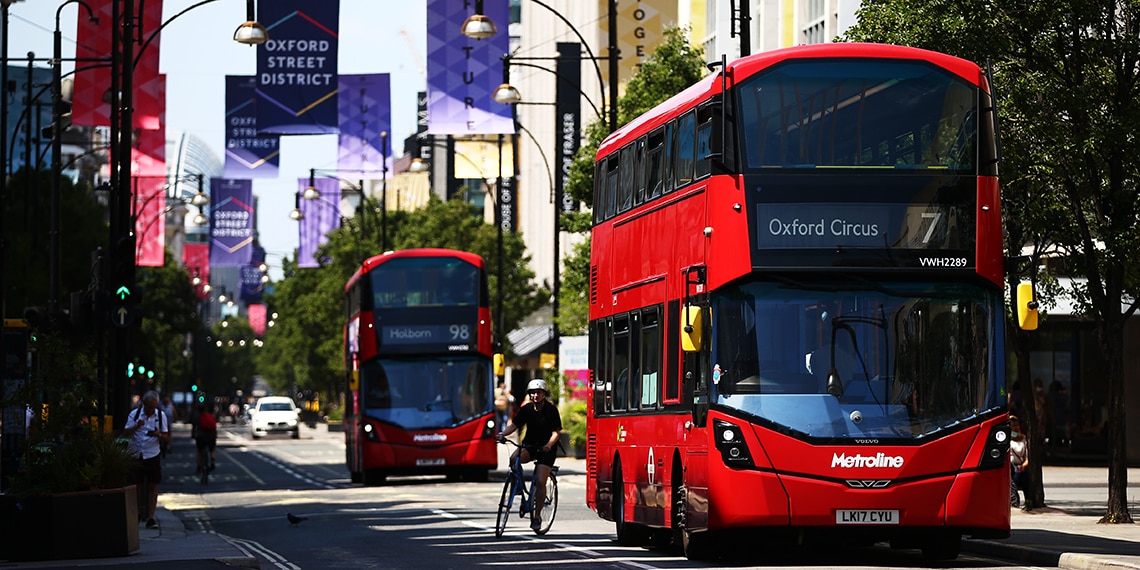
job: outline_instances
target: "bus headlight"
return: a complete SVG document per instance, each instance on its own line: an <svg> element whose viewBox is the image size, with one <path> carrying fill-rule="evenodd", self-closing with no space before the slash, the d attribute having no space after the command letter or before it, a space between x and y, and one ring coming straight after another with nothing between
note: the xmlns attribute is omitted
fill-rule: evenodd
<svg viewBox="0 0 1140 570"><path fill-rule="evenodd" d="M1009 448L1010 432L1011 427L1008 421L1000 424L993 426L988 433L983 453L978 465L979 469L989 469L1003 467L1007 457Z"/></svg>
<svg viewBox="0 0 1140 570"><path fill-rule="evenodd" d="M743 430L737 425L721 420L714 420L715 445L721 454L722 459L727 466L738 468L745 468L754 466L749 449L743 437Z"/></svg>
<svg viewBox="0 0 1140 570"><path fill-rule="evenodd" d="M379 442L380 440L378 431L371 423L365 422L363 425L362 430L364 438L368 441Z"/></svg>

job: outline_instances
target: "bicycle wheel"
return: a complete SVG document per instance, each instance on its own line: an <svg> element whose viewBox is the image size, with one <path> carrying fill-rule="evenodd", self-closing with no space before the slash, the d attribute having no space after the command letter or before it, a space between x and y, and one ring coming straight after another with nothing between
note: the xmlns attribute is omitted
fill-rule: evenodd
<svg viewBox="0 0 1140 570"><path fill-rule="evenodd" d="M501 537L504 532L508 520L511 513L511 509L514 496L514 486L515 478L513 473L508 473L507 477L505 481L498 509L495 531L495 537Z"/></svg>
<svg viewBox="0 0 1140 570"><path fill-rule="evenodd" d="M542 522L539 529L535 530L535 534L541 536L546 534L549 530L555 518L557 509L558 497L557 479L553 470L547 478L546 487L546 496L541 511Z"/></svg>

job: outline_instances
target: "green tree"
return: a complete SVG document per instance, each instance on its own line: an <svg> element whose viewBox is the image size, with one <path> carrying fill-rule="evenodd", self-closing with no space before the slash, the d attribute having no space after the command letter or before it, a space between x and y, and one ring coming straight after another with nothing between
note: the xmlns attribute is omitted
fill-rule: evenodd
<svg viewBox="0 0 1140 570"><path fill-rule="evenodd" d="M487 269L491 294L493 320L502 319L501 330L507 332L516 329L521 321L550 299L549 288L539 288L533 284L535 274L530 267L531 256L527 253L521 233L503 231L503 297L510 300L502 304L503 314L499 315L496 300L499 289L498 263L499 259L498 244L499 231L494 225L483 222L482 212L461 199L444 202L433 196L424 208L408 214L406 219L398 228L394 243L399 249L430 247L448 248L473 252L483 257ZM499 339L506 347L506 339ZM495 324L495 330L499 330L500 324Z"/></svg>
<svg viewBox="0 0 1140 570"><path fill-rule="evenodd" d="M424 208L411 212L387 213L382 227L376 202L369 198L354 218L344 220L341 228L330 232L328 242L319 249L317 257L326 261L319 268L299 268L294 260L285 260L284 278L266 300L270 312L278 314L275 325L266 332L264 348L258 352L259 370L275 392L297 389L322 392L322 402L334 402L344 381L343 338L344 304L344 285L358 268L361 261L384 251L380 242L386 237L389 249L435 247L469 251L483 257L487 267L493 300L497 293L498 231L482 221L482 212L461 200L444 202L433 196ZM549 291L533 285L534 273L529 268L530 259L520 234L507 232L503 236L504 297L511 301L504 304L504 316L494 314L498 306L492 305L493 318L503 318L503 331L513 330L521 320L549 298Z"/></svg>
<svg viewBox="0 0 1140 570"><path fill-rule="evenodd" d="M142 297L138 309L141 323L136 329L131 341L135 353L131 361L143 363L158 373L154 387L166 392L187 389L191 373L188 359L183 356L187 335L197 332L202 325L198 309L201 303L195 294L189 273L175 261L171 251L166 251L164 256L165 262L162 267L140 267L137 272L138 292Z"/></svg>
<svg viewBox="0 0 1140 570"><path fill-rule="evenodd" d="M49 294L50 256L45 254L50 244L50 171L29 169L20 169L8 182L6 198L2 204L4 219L4 301L6 318L20 318L26 306L47 306ZM72 291L87 291L93 283L93 252L97 246L106 246L109 233L105 221L105 214L88 187L73 185L69 178L61 179L60 243L60 309L68 308L68 293Z"/></svg>
<svg viewBox="0 0 1140 570"><path fill-rule="evenodd" d="M1140 127L1140 6L1135 2L1097 0L1024 2L1019 0L984 2L965 0L877 0L864 3L858 14L860 23L846 34L845 40L896 43L937 50L980 62L992 59L1002 127L1003 155L1004 189L1003 216L1010 231L1008 246L1015 254L1030 242L1038 251L1055 244L1067 257L1070 272L1084 279L1067 291L1094 322L1107 364L1109 493L1104 523L1132 523L1127 507L1127 476L1124 392L1124 324L1136 311L1140 288L1140 200L1136 182L1140 177L1140 142L1134 134ZM1038 445L1030 448L1036 491L1032 506L1043 506Z"/></svg>
<svg viewBox="0 0 1140 570"><path fill-rule="evenodd" d="M669 28L664 31L664 39L626 85L625 93L617 102L619 128L704 77L705 65L703 50L690 44L687 29ZM556 323L559 331L565 334L584 334L588 325L590 243L589 238L575 246L573 252L564 261L563 282L559 290L560 313ZM575 200L588 204L593 204L594 174L594 162L598 147L609 133L605 121L595 121L586 128L585 136L586 140L576 155L570 169L566 190ZM589 213L563 215L559 221L562 231L588 233L591 224Z"/></svg>

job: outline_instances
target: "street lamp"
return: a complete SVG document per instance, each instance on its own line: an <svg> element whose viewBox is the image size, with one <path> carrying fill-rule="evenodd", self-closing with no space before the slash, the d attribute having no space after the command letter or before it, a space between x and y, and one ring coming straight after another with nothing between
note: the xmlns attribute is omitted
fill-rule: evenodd
<svg viewBox="0 0 1140 570"><path fill-rule="evenodd" d="M602 99L605 100L605 86L598 60L607 60L608 64L610 95L606 109L606 116L610 133L617 129L617 114L618 66L620 55L617 45L617 0L607 0L608 42L608 54L604 57L595 57L589 44L575 26L559 12L541 0L529 0L548 11L559 19L577 36L588 55L587 59L592 62L598 75L599 87L602 91ZM474 39L483 39L493 36L496 32L495 24L483 12L483 2L476 0L475 14L466 20L461 29L463 34ZM497 94L503 86L496 90Z"/></svg>
<svg viewBox="0 0 1140 570"><path fill-rule="evenodd" d="M252 46L263 44L269 39L269 33L265 26L256 21L255 16L255 4L254 0L247 0L247 20L238 27L234 32L233 39L240 43Z"/></svg>

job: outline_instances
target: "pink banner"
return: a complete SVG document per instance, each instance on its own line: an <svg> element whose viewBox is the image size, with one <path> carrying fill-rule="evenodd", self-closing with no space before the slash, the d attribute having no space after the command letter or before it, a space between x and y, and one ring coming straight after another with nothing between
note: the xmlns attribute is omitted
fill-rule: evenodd
<svg viewBox="0 0 1140 570"><path fill-rule="evenodd" d="M164 265L165 201L165 176L134 176L132 180L133 186L132 191L135 201L136 265L156 267Z"/></svg>
<svg viewBox="0 0 1140 570"><path fill-rule="evenodd" d="M77 18L76 72L73 85L72 124L86 126L110 126L110 100L108 96L111 84L111 60L113 37L117 35L114 29L113 6L118 0L87 0L98 20L96 24L86 17L86 10L80 10L81 17ZM165 100L164 83L160 92L154 82L159 73L159 34L154 34L162 25L162 0L135 0L133 7L136 20L141 9L143 46L135 45L133 73L134 88L132 92L134 98L132 124L138 129L157 129Z"/></svg>
<svg viewBox="0 0 1140 570"><path fill-rule="evenodd" d="M252 330L257 337L263 337L266 331L267 319L267 307L263 304L250 304L247 308L247 312L250 326Z"/></svg>
<svg viewBox="0 0 1140 570"><path fill-rule="evenodd" d="M183 265L187 270L190 275L192 284L195 277L200 281L195 288L195 292L201 300L205 298L209 295L205 288L209 281L210 270L209 263L209 245L206 243L185 243L183 246Z"/></svg>

